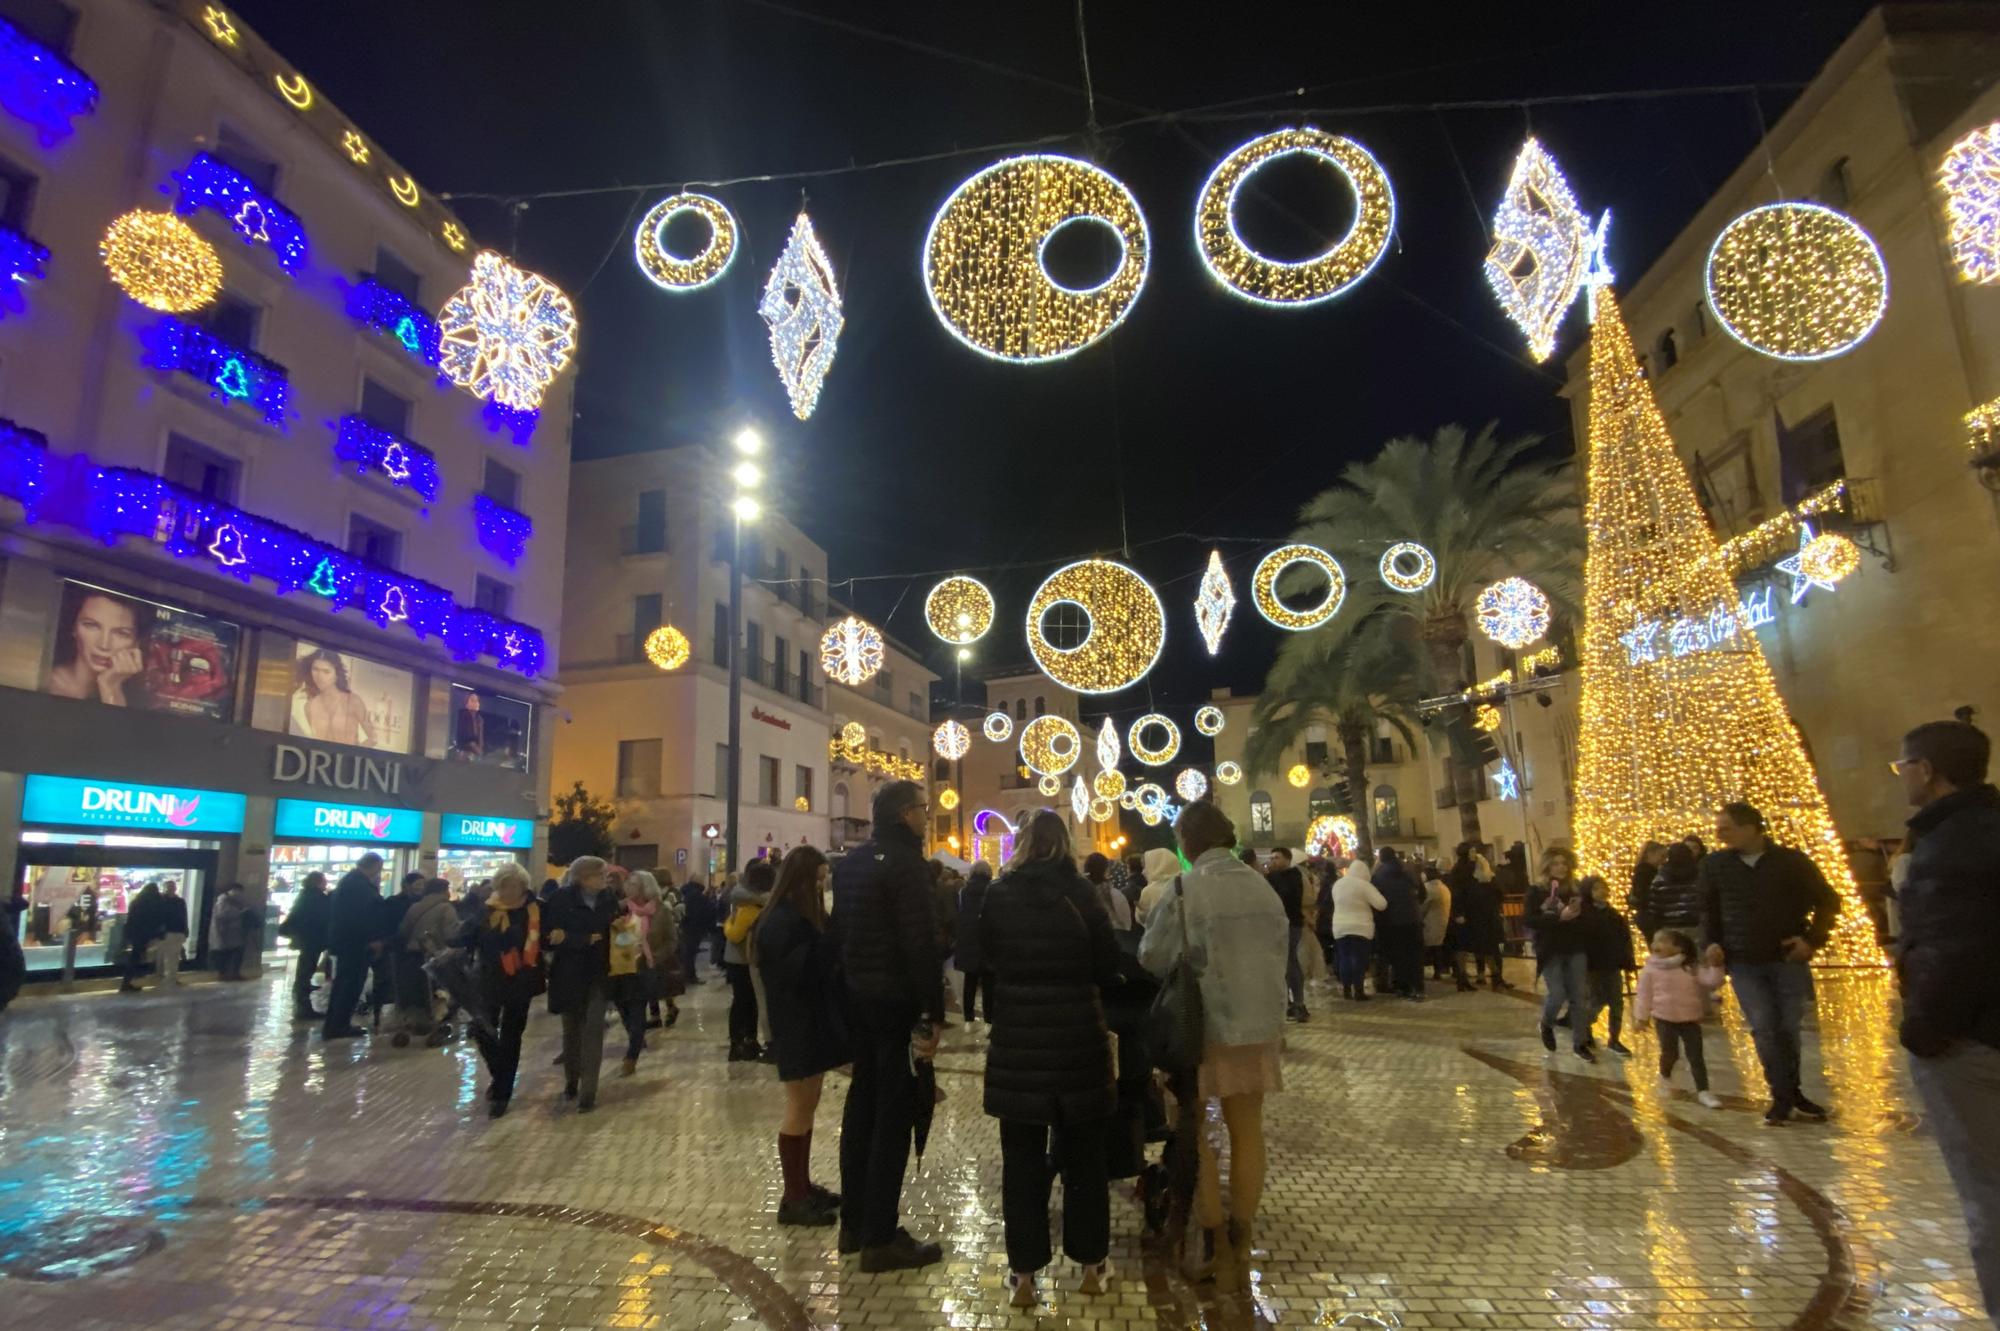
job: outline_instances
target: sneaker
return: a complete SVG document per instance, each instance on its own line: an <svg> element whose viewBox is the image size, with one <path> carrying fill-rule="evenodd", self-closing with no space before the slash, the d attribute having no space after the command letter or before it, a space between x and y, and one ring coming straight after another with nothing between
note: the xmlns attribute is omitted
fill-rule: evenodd
<svg viewBox="0 0 2000 1331"><path fill-rule="evenodd" d="M1800 1094L1794 1094L1791 1107L1800 1118L1815 1122L1824 1122L1828 1116L1828 1111L1824 1108Z"/></svg>
<svg viewBox="0 0 2000 1331"><path fill-rule="evenodd" d="M942 1260L942 1247L936 1243L917 1241L906 1229L899 1227L889 1243L865 1248L861 1251L861 1270L865 1273L880 1273L921 1268Z"/></svg>
<svg viewBox="0 0 2000 1331"><path fill-rule="evenodd" d="M1785 1125L1793 1115L1791 1106L1782 1101L1774 1101L1763 1117L1763 1121L1766 1126L1776 1127Z"/></svg>
<svg viewBox="0 0 2000 1331"><path fill-rule="evenodd" d="M778 1223L785 1226L820 1227L836 1224L838 1220L837 1208L829 1207L820 1197L810 1194L795 1200L782 1201L778 1211Z"/></svg>
<svg viewBox="0 0 2000 1331"><path fill-rule="evenodd" d="M1596 1060L1596 1056L1587 1045L1578 1045L1574 1047L1575 1056L1586 1062L1593 1064Z"/></svg>
<svg viewBox="0 0 2000 1331"><path fill-rule="evenodd" d="M1696 1098L1697 1102L1704 1107L1711 1110L1720 1110L1723 1106L1723 1101L1712 1091L1704 1090L1697 1093Z"/></svg>
<svg viewBox="0 0 2000 1331"><path fill-rule="evenodd" d="M1607 1042L1607 1048L1612 1052L1627 1058L1633 1056L1633 1051L1619 1040L1612 1040Z"/></svg>
<svg viewBox="0 0 2000 1331"><path fill-rule="evenodd" d="M1023 1309L1031 1309L1038 1306L1039 1298L1035 1282L1035 1274L1031 1272L1018 1272L1010 1271L1006 1277L1006 1285L1011 1292L1009 1301L1012 1307Z"/></svg>
<svg viewBox="0 0 2000 1331"><path fill-rule="evenodd" d="M1540 1025L1540 1036L1545 1049L1551 1052L1556 1050L1556 1041L1553 1027L1549 1023L1545 1022Z"/></svg>
<svg viewBox="0 0 2000 1331"><path fill-rule="evenodd" d="M1080 1292L1087 1296L1096 1296L1108 1292L1115 1275L1115 1269L1108 1257L1103 1263L1084 1266Z"/></svg>

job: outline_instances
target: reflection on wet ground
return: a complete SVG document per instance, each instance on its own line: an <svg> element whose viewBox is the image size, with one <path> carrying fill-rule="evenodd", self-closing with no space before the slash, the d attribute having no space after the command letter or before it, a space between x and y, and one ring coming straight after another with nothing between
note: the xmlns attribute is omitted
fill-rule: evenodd
<svg viewBox="0 0 2000 1331"><path fill-rule="evenodd" d="M979 1108L980 1027L947 1032L946 1089L925 1163L906 1186L906 1222L945 1243L946 1262L923 1272L871 1278L833 1252L833 1231L776 1227L778 1094L771 1068L723 1062L725 992L699 988L629 1081L607 1080L598 1113L582 1119L560 1107L552 1020L536 1018L513 1114L487 1120L477 1060L468 1048L391 1050L386 1040L327 1046L289 1023L280 984L22 1001L0 1019L0 1326L752 1328L868 1327L1207 1328L1669 1328L1982 1327L1955 1201L1907 1089L1882 976L1825 976L1809 1062L1822 1065L1832 1123L1765 1130L1751 1044L1732 1006L1709 1029L1709 1058L1726 1107L1710 1112L1656 1079L1648 1036L1630 1063L1543 1055L1528 1007L1493 994L1447 995L1420 1006L1318 999L1311 1023L1291 1028L1286 1091L1266 1104L1271 1164L1248 1297L1189 1287L1168 1254L1141 1248L1139 1209L1123 1187L1114 1196L1115 1291L1084 1299L1073 1266L1059 1260L1033 1317L1007 1308L996 1127ZM816 1139L816 1176L833 1183L842 1079L831 1077Z"/></svg>

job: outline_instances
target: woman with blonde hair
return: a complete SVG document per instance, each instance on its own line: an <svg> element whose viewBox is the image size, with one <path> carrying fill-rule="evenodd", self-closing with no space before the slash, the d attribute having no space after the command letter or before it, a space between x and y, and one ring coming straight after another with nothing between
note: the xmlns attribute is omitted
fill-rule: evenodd
<svg viewBox="0 0 2000 1331"><path fill-rule="evenodd" d="M823 854L809 845L792 849L781 863L770 898L755 927L755 953L764 988L773 1049L786 1105L777 1143L784 1188L778 1214L780 1225L826 1226L839 1220L840 1196L810 1181L810 1160L814 1121L825 1072L851 1061L839 960L839 944L829 931L824 899L831 882L832 868Z"/></svg>
<svg viewBox="0 0 2000 1331"><path fill-rule="evenodd" d="M663 903L662 894L652 873L635 869L623 875L621 912L612 927L609 961L609 992L627 1036L627 1048L618 1073L622 1078L635 1075L637 1057L645 1048L646 1011L648 1002L658 995L658 970L672 950L661 947L661 937L670 935L672 918Z"/></svg>
<svg viewBox="0 0 2000 1331"><path fill-rule="evenodd" d="M506 1113L514 1090L523 1036L533 998L544 989L542 942L542 907L532 894L528 874L518 864L506 864L495 872L482 910L469 927L468 945L479 958L478 974L485 1007L493 1018L490 1030L478 1022L471 1023L472 1033L491 1077L487 1095L490 1117L497 1118Z"/></svg>
<svg viewBox="0 0 2000 1331"><path fill-rule="evenodd" d="M595 1109L598 1078L603 1055L605 1011L610 998L610 935L620 912L620 902L607 885L607 862L596 856L580 856L566 868L562 884L543 908L546 944L550 954L548 990L549 1012L562 1017L562 1063L565 1073L564 1098L575 1100L580 1113Z"/></svg>

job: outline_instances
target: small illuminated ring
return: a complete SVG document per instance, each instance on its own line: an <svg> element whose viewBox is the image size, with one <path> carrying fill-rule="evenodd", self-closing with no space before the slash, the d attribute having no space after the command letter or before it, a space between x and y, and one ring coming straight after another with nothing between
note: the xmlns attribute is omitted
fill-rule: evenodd
<svg viewBox="0 0 2000 1331"><path fill-rule="evenodd" d="M1207 778L1199 770L1192 768L1185 768L1176 775L1175 782L1175 790L1184 800L1192 802L1200 799L1208 790Z"/></svg>
<svg viewBox="0 0 2000 1331"><path fill-rule="evenodd" d="M1092 788L1097 796L1107 799L1117 799L1126 792L1126 780L1122 772L1114 769L1107 769L1098 773L1093 779Z"/></svg>
<svg viewBox="0 0 2000 1331"><path fill-rule="evenodd" d="M925 618L934 635L948 643L963 645L976 641L988 631L994 621L995 603L991 591L977 579L965 576L956 576L942 580L930 590L925 603Z"/></svg>
<svg viewBox="0 0 2000 1331"><path fill-rule="evenodd" d="M1105 560L1085 560L1062 567L1041 583L1029 605L1026 622L1027 641L1039 667L1055 682L1080 693L1107 693L1128 687L1143 678L1157 660L1164 646L1165 613L1158 595L1139 573L1121 564ZM1072 648L1059 648L1047 639L1041 620L1050 608L1065 601L1080 606L1090 623L1083 640Z"/></svg>
<svg viewBox="0 0 2000 1331"><path fill-rule="evenodd" d="M1102 823L1110 820L1114 813L1114 805L1112 800L1104 797L1099 797L1092 800L1089 806L1088 813L1092 821Z"/></svg>
<svg viewBox="0 0 2000 1331"><path fill-rule="evenodd" d="M1436 574L1435 560L1430 551L1418 543L1405 541L1395 544L1384 552L1379 565L1380 576L1386 585L1397 592L1412 594L1422 591L1434 581Z"/></svg>
<svg viewBox="0 0 2000 1331"><path fill-rule="evenodd" d="M1194 718L1194 727L1200 734L1212 737L1222 732L1226 720L1220 709L1211 705L1204 705L1196 711Z"/></svg>
<svg viewBox="0 0 2000 1331"><path fill-rule="evenodd" d="M1266 305L1304 306L1335 297L1367 275L1386 251L1395 221L1394 197L1386 174L1376 159L1354 141L1309 127L1275 131L1251 140L1221 159L1205 183L1195 209L1195 239L1203 261L1213 275L1237 294ZM1320 255L1297 263L1274 260L1256 252L1240 237L1235 220L1238 192L1257 169L1283 156L1306 155L1330 164L1344 176L1355 196L1355 217L1346 235Z"/></svg>
<svg viewBox="0 0 2000 1331"><path fill-rule="evenodd" d="M1253 599L1260 613L1273 625L1291 631L1310 630L1329 621L1339 609L1346 593L1346 581L1339 564L1324 549L1304 544L1293 544L1273 550L1257 566L1252 579ZM1291 610L1276 597L1275 582L1290 568L1301 563L1318 567L1328 576L1329 585L1320 604L1305 610Z"/></svg>
<svg viewBox="0 0 2000 1331"><path fill-rule="evenodd" d="M1224 785L1236 785L1242 780L1243 773L1239 764L1233 761L1225 760L1217 765L1215 772L1215 778L1218 783Z"/></svg>
<svg viewBox="0 0 2000 1331"><path fill-rule="evenodd" d="M1777 359L1803 361L1827 359L1848 352L1871 334L1886 310L1889 279L1880 250L1868 233L1848 216L1816 204L1789 202L1758 207L1740 215L1720 232L1709 254L1704 276L1709 303L1726 332L1750 348Z"/></svg>
<svg viewBox="0 0 2000 1331"><path fill-rule="evenodd" d="M1130 811L1137 807L1137 796L1135 790L1127 789L1117 797L1117 802L1120 808Z"/></svg>
<svg viewBox="0 0 2000 1331"><path fill-rule="evenodd" d="M1178 728L1171 719L1161 713L1147 713L1133 722L1127 734L1127 747L1134 756L1147 766L1161 766L1171 761L1179 751L1181 740ZM1145 731L1157 727L1166 732L1166 741L1156 748L1145 744L1142 737Z"/></svg>
<svg viewBox="0 0 2000 1331"><path fill-rule="evenodd" d="M275 75L274 82L276 88L287 102L296 109L303 110L309 108L313 100L313 92L302 76L294 75L289 81L284 75Z"/></svg>
<svg viewBox="0 0 2000 1331"><path fill-rule="evenodd" d="M399 179L394 177L388 178L388 183L396 199L406 207L416 207L421 194L412 177L406 175Z"/></svg>
<svg viewBox="0 0 2000 1331"><path fill-rule="evenodd" d="M1060 793L1061 783L1056 776L1045 775L1038 778L1037 785L1038 790L1043 796L1054 797Z"/></svg>
<svg viewBox="0 0 2000 1331"><path fill-rule="evenodd" d="M1024 764L1039 775L1052 778L1059 776L1074 766L1082 752L1081 738L1075 726L1059 715L1043 715L1029 722L1020 732L1020 754Z"/></svg>
<svg viewBox="0 0 2000 1331"><path fill-rule="evenodd" d="M737 245L737 224L726 206L711 197L694 193L680 193L659 202L641 219L635 234L635 255L642 272L657 285L669 291L690 291L702 288L720 277L732 261ZM708 242L699 253L684 259L669 253L663 241L664 228L673 218L684 213L696 213L706 221L710 230Z"/></svg>
<svg viewBox="0 0 2000 1331"><path fill-rule="evenodd" d="M1011 738L1013 727L1012 718L1004 711L995 711L985 718L982 729L987 740L995 742L1003 742Z"/></svg>
<svg viewBox="0 0 2000 1331"><path fill-rule="evenodd" d="M1142 810L1158 810L1168 802L1167 792L1157 784L1148 782L1137 787L1134 793L1137 807Z"/></svg>

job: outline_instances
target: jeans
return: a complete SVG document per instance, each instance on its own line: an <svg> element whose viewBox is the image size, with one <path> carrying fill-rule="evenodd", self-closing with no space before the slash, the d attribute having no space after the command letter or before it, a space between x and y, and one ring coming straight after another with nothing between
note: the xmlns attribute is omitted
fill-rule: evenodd
<svg viewBox="0 0 2000 1331"><path fill-rule="evenodd" d="M1969 1041L1960 1041L1943 1055L1911 1059L1912 1076L1961 1203L1969 1233L1969 1245L1988 1318L2000 1327L2000 1136L1992 1128L2000 1108L2000 1049Z"/></svg>
<svg viewBox="0 0 2000 1331"><path fill-rule="evenodd" d="M1806 1008L1813 1000L1813 981L1807 963L1781 961L1764 963L1730 963L1727 968L1733 990L1752 1032L1755 1048L1773 1100L1789 1106L1801 1092L1801 1029Z"/></svg>
<svg viewBox="0 0 2000 1331"><path fill-rule="evenodd" d="M1337 938L1334 942L1336 973L1341 984L1360 991L1367 979L1374 939L1356 934Z"/></svg>
<svg viewBox="0 0 2000 1331"><path fill-rule="evenodd" d="M579 1004L561 1013L562 1049L566 1091L576 1089L581 1103L594 1104L603 1054L605 1014L608 1000L603 983L599 981L591 984Z"/></svg>
<svg viewBox="0 0 2000 1331"><path fill-rule="evenodd" d="M502 1103L509 1101L513 1093L519 1066L522 1041L532 1002L532 998L524 997L516 1001L500 1003L494 1014L497 1030L490 1035L474 1025L474 1039L487 1066L492 1082L491 1098Z"/></svg>
<svg viewBox="0 0 2000 1331"><path fill-rule="evenodd" d="M1618 1043L1622 1029L1624 1008L1623 973L1619 971L1598 971L1587 974L1592 1000L1592 1022L1598 1012L1608 1012L1608 1041Z"/></svg>
<svg viewBox="0 0 2000 1331"><path fill-rule="evenodd" d="M1288 927L1288 942L1286 976L1288 1002L1295 1007L1303 1008L1304 1004L1304 976L1299 951L1303 934L1303 925L1293 924Z"/></svg>
<svg viewBox="0 0 2000 1331"><path fill-rule="evenodd" d="M636 1060L645 1047L645 1037L647 1001L641 996L618 1004L618 1013L627 1037L627 1043L624 1058L628 1060Z"/></svg>
<svg viewBox="0 0 2000 1331"><path fill-rule="evenodd" d="M992 992L990 979L975 969L963 975L962 1003L963 1015L966 1021L975 1020L975 1006L982 983L986 991L986 1015L990 1022Z"/></svg>
<svg viewBox="0 0 2000 1331"><path fill-rule="evenodd" d="M1699 1022L1675 1022L1655 1017L1654 1026L1659 1045L1660 1074L1664 1079L1671 1076L1676 1064L1678 1052L1685 1052L1697 1092L1708 1091L1709 1084L1704 1054L1702 1029Z"/></svg>
<svg viewBox="0 0 2000 1331"><path fill-rule="evenodd" d="M1049 1214L1052 1181L1059 1172L1063 1180L1063 1252L1080 1266L1101 1263L1108 1257L1110 1223L1106 1147L1108 1120L1100 1119L1054 1126L1003 1119L1000 1124L1003 1174L1003 1217L1009 1266L1017 1272L1034 1272L1049 1264L1052 1256Z"/></svg>
<svg viewBox="0 0 2000 1331"><path fill-rule="evenodd" d="M746 963L727 962L723 967L731 987L732 997L728 1015L728 1034L732 1047L754 1043L757 1037L758 1007L749 967Z"/></svg>
<svg viewBox="0 0 2000 1331"><path fill-rule="evenodd" d="M1553 1026L1564 1005L1568 1006L1572 1046L1581 1049L1589 1037L1594 1016L1590 994L1586 956L1579 952L1546 958L1542 975L1548 989L1542 1012L1542 1026Z"/></svg>
<svg viewBox="0 0 2000 1331"><path fill-rule="evenodd" d="M324 1035L351 1029L355 1011L358 1005L364 980L372 969L367 948L363 948L334 952L334 976L323 1028Z"/></svg>
<svg viewBox="0 0 2000 1331"><path fill-rule="evenodd" d="M919 1014L913 1009L884 1007L857 1002L851 1015L853 1066L843 1114L839 1153L841 1177L841 1225L868 1247L886 1245L895 1235L901 1188L912 1141L918 1084L910 1069L909 1044Z"/></svg>
<svg viewBox="0 0 2000 1331"><path fill-rule="evenodd" d="M1410 996L1422 995L1424 991L1422 924L1394 925L1378 925L1377 939L1392 969L1394 989L1399 995Z"/></svg>
<svg viewBox="0 0 2000 1331"><path fill-rule="evenodd" d="M324 954L320 943L309 941L299 941L292 984L292 998L295 1012L302 1015L311 1013L311 999L314 978Z"/></svg>

